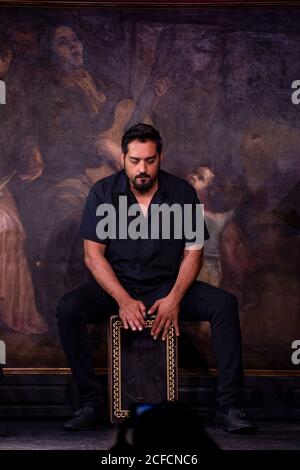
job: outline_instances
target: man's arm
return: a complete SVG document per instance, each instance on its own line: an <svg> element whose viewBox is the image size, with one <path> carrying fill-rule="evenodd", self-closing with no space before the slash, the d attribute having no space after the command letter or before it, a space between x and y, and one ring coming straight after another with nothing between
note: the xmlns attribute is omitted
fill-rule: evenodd
<svg viewBox="0 0 300 470"><path fill-rule="evenodd" d="M146 312L145 306L141 301L135 300L131 297L123 287L117 278L116 275L111 266L104 256L106 245L88 240L84 240L84 259L87 267L90 271L97 282L109 295L115 299L119 306L119 314L124 323L124 327L127 329L129 324L132 330L141 329L145 324L144 316Z"/></svg>
<svg viewBox="0 0 300 470"><path fill-rule="evenodd" d="M195 250L184 250L184 254L179 270L176 281L172 289L169 294L173 297L174 301L180 303L184 295L188 289L197 277L201 268L203 261L203 248Z"/></svg>
<svg viewBox="0 0 300 470"><path fill-rule="evenodd" d="M179 335L179 331L178 318L180 310L180 303L184 295L196 278L201 268L203 260L203 248L195 250L184 250L184 255L179 270L175 284L169 294L165 297L157 300L148 311L149 314L153 313L158 310L157 315L152 328L151 333L154 337L155 340L163 329L162 339L165 340L169 327L172 323L174 325L177 336Z"/></svg>
<svg viewBox="0 0 300 470"><path fill-rule="evenodd" d="M104 256L106 245L98 243L88 240L84 240L84 260L87 267L90 271L97 282L110 296L114 298L119 305L130 297L118 280L111 266Z"/></svg>

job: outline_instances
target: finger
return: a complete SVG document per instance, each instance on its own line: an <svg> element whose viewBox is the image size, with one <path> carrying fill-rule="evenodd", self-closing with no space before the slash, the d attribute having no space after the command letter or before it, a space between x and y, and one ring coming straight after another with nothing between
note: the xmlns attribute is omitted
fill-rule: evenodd
<svg viewBox="0 0 300 470"><path fill-rule="evenodd" d="M162 340L165 341L166 338L169 330L169 328L171 324L171 320L167 320L166 324L165 324L162 336Z"/></svg>
<svg viewBox="0 0 300 470"><path fill-rule="evenodd" d="M138 308L133 312L135 318L138 322L141 327L144 327L146 324L144 317L140 310L140 306L138 304Z"/></svg>
<svg viewBox="0 0 300 470"><path fill-rule="evenodd" d="M146 308L144 304L142 303L144 302L139 301L139 304L140 310L143 316L147 315L146 314Z"/></svg>
<svg viewBox="0 0 300 470"><path fill-rule="evenodd" d="M157 339L160 333L164 326L164 320L162 319L160 323L159 323L157 327L154 331L154 332L153 336L155 340Z"/></svg>
<svg viewBox="0 0 300 470"><path fill-rule="evenodd" d="M147 310L147 314L150 315L154 313L157 308L156 303L156 302Z"/></svg>
<svg viewBox="0 0 300 470"><path fill-rule="evenodd" d="M154 334L159 325L161 321L161 316L158 314L155 319L153 325L151 329L151 335L154 336Z"/></svg>
<svg viewBox="0 0 300 470"><path fill-rule="evenodd" d="M135 316L141 325L142 327L146 326L146 321L145 319L146 311L144 315L140 310L139 308L135 313Z"/></svg>
<svg viewBox="0 0 300 470"><path fill-rule="evenodd" d="M178 321L176 320L174 320L173 323L175 330L176 336L179 336L180 335L180 331Z"/></svg>
<svg viewBox="0 0 300 470"><path fill-rule="evenodd" d="M126 312L124 315L125 318L126 316L126 321L127 321L130 327L133 331L136 331L137 327L136 323L135 325L135 320L131 312L127 311Z"/></svg>
<svg viewBox="0 0 300 470"><path fill-rule="evenodd" d="M134 321L132 319L128 319L128 322L132 331L136 331L137 327L135 325Z"/></svg>
<svg viewBox="0 0 300 470"><path fill-rule="evenodd" d="M124 318L122 319L124 328L127 329L129 328L127 320Z"/></svg>
<svg viewBox="0 0 300 470"><path fill-rule="evenodd" d="M148 310L147 312L149 316L150 315L156 311L159 306L159 300L157 300Z"/></svg>
<svg viewBox="0 0 300 470"><path fill-rule="evenodd" d="M140 313L139 314L136 312L132 312L132 316L131 318L137 330L142 331L143 327L143 324L144 320Z"/></svg>
<svg viewBox="0 0 300 470"><path fill-rule="evenodd" d="M122 311L122 312L119 313L119 315L123 323L124 328L127 329L129 328L129 323L127 318L126 317L127 314Z"/></svg>

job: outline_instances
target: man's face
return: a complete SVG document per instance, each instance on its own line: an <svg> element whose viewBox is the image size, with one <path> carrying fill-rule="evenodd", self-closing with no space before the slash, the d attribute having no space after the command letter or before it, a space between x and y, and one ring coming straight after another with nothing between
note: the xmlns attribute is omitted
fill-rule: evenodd
<svg viewBox="0 0 300 470"><path fill-rule="evenodd" d="M53 37L53 41L52 46L54 51L60 62L64 67L75 68L79 67L83 65L83 46L74 32L70 27L63 26L56 28Z"/></svg>
<svg viewBox="0 0 300 470"><path fill-rule="evenodd" d="M9 51L5 57L4 58L0 57L0 79L4 78L8 71L12 60L12 55L13 57L12 51Z"/></svg>
<svg viewBox="0 0 300 470"><path fill-rule="evenodd" d="M156 143L152 141L140 142L137 140L133 140L128 146L128 151L126 155L123 155L124 159L124 169L131 184L138 192L145 193L153 186L157 179L158 173L160 166L161 158L158 153Z"/></svg>

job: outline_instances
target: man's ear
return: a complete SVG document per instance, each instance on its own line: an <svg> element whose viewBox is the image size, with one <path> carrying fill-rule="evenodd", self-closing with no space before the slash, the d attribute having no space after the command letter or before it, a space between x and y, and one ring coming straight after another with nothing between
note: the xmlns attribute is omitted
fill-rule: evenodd
<svg viewBox="0 0 300 470"><path fill-rule="evenodd" d="M164 156L164 154L162 152L160 155L160 159L162 160Z"/></svg>

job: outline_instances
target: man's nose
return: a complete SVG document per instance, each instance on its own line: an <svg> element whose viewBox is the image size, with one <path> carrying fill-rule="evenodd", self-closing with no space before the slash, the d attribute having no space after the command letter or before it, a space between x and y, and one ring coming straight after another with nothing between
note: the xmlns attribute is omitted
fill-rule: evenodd
<svg viewBox="0 0 300 470"><path fill-rule="evenodd" d="M141 161L139 165L139 173L143 173L147 171L147 165L145 161Z"/></svg>

